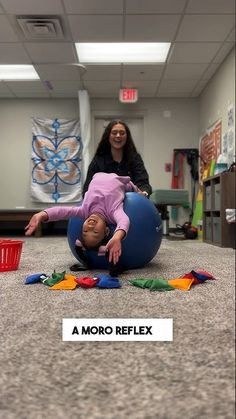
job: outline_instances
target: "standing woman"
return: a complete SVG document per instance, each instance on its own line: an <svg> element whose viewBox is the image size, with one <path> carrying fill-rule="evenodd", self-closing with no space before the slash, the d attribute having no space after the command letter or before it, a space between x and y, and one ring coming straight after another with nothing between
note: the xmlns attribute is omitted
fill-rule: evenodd
<svg viewBox="0 0 236 419"><path fill-rule="evenodd" d="M152 189L149 183L149 177L145 167L141 156L137 151L128 126L123 121L115 120L109 123L105 129L94 156L89 166L86 179L83 188L83 197L87 190L90 182L94 174L98 172L115 173L121 176L130 176L131 180L143 193L147 197L152 193Z"/></svg>
<svg viewBox="0 0 236 419"><path fill-rule="evenodd" d="M105 129L94 156L89 166L86 179L83 188L83 197L86 192L94 174L100 172L111 173L115 173L120 176L129 176L131 180L141 191L147 198L152 193L152 189L149 183L149 177L140 154L137 151L128 126L123 121L115 120L109 123ZM80 271L88 269L88 268L85 262L80 261L70 267L70 271ZM122 273L123 269L118 263L118 266L112 267L110 271L111 276L116 276Z"/></svg>

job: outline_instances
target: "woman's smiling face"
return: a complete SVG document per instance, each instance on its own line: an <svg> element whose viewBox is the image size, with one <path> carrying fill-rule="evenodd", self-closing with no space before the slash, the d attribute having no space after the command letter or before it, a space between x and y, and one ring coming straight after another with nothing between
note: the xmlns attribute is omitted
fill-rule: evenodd
<svg viewBox="0 0 236 419"><path fill-rule="evenodd" d="M118 150L123 148L125 144L127 139L127 135L125 127L121 124L118 123L113 126L110 133L109 140L112 149L113 148L117 150Z"/></svg>

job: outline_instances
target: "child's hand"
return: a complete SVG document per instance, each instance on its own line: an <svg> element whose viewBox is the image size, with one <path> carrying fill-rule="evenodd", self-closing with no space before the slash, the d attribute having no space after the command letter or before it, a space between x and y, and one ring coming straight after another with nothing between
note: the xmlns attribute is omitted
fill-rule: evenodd
<svg viewBox="0 0 236 419"><path fill-rule="evenodd" d="M109 252L109 262L113 262L115 265L119 260L119 258L121 254L121 241L120 239L113 236L109 241L106 246L106 250L110 251Z"/></svg>
<svg viewBox="0 0 236 419"><path fill-rule="evenodd" d="M109 262L113 262L113 264L116 264L119 260L120 254L121 256L121 251L122 247L121 246L121 242L125 235L125 231L123 230L117 230L109 241L106 246L106 251L109 251Z"/></svg>
<svg viewBox="0 0 236 419"><path fill-rule="evenodd" d="M25 234L26 236L30 236L37 228L42 221L46 221L48 218L47 213L43 211L42 211L38 213L33 215L28 224L25 228Z"/></svg>

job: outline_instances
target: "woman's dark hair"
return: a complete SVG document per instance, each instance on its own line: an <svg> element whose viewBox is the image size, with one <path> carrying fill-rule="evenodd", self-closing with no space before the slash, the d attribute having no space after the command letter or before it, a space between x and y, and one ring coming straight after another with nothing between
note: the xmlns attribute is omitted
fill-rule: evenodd
<svg viewBox="0 0 236 419"><path fill-rule="evenodd" d="M132 160L133 155L137 153L137 150L133 140L132 137L130 130L126 123L120 120L112 120L106 127L96 150L95 155L102 155L109 154L111 149L111 146L109 140L110 134L114 125L120 124L123 125L126 131L127 137L126 142L124 146L123 158L128 162Z"/></svg>

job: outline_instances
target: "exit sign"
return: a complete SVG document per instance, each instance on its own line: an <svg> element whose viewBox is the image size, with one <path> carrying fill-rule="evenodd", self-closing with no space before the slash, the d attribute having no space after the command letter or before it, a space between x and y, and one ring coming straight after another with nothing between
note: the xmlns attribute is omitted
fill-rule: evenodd
<svg viewBox="0 0 236 419"><path fill-rule="evenodd" d="M137 102L138 98L138 91L137 89L133 89L123 88L124 89L120 89L119 94L119 100L123 103L133 103Z"/></svg>

